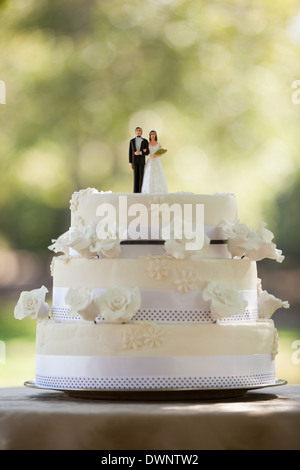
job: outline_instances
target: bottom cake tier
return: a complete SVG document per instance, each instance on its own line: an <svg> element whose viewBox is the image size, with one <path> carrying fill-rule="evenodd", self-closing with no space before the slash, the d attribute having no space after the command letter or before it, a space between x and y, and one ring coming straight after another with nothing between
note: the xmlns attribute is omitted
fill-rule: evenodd
<svg viewBox="0 0 300 470"><path fill-rule="evenodd" d="M275 385L275 357L277 350L277 332L271 320L240 324L199 324L171 325L147 323L121 324L97 324L86 322L59 322L51 320L44 320L37 323L36 385L40 387L59 389L106 390L163 390L217 388L231 388Z"/></svg>

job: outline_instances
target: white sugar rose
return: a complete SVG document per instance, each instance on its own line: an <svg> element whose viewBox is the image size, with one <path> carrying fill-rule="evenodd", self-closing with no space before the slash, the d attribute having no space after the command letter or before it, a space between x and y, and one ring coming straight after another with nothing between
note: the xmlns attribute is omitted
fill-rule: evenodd
<svg viewBox="0 0 300 470"><path fill-rule="evenodd" d="M186 248L186 242L187 241L178 239L172 238L169 239L164 242L164 248L167 254L171 255L173 258L178 259L184 259L189 257L193 255L195 253L191 250L187 251Z"/></svg>
<svg viewBox="0 0 300 470"><path fill-rule="evenodd" d="M272 232L265 228L266 224L264 222L260 222L260 226L257 232L255 230L249 229L246 225L239 222L232 224L227 221L223 221L220 225L223 231L224 235L228 237L228 249L233 257L245 257L253 261L258 261L267 258L275 259L278 262L282 262L284 258L281 251L277 249L275 244L271 242L274 237Z"/></svg>
<svg viewBox="0 0 300 470"><path fill-rule="evenodd" d="M164 248L167 254L171 256L176 259L184 259L189 258L196 255L209 245L210 240L206 234L204 234L204 242L202 248L199 250L187 249L189 244L193 246L197 245L197 237L196 232L197 228L196 224L193 224L192 228L188 234L187 229L181 219L175 218L169 226L164 228L163 236L165 235L166 240L164 244Z"/></svg>
<svg viewBox="0 0 300 470"><path fill-rule="evenodd" d="M282 255L282 251L277 249L275 244L271 241L274 237L272 232L265 228L266 224L262 221L258 230L255 235L256 235L255 243L251 247L251 244L245 245L246 249L246 255L250 260L257 261L267 258L274 259L280 263L284 260L284 256Z"/></svg>
<svg viewBox="0 0 300 470"><path fill-rule="evenodd" d="M221 226L224 236L228 238L228 250L233 257L241 257L245 255L245 250L244 243L248 243L251 239L252 241L255 235L254 231L249 229L246 225L239 222L232 224L226 221L221 222Z"/></svg>
<svg viewBox="0 0 300 470"><path fill-rule="evenodd" d="M80 225L73 227L67 232L62 235L56 240L52 240L53 244L49 246L49 249L54 251L55 253L62 252L66 255L70 255L70 249L75 250L80 257L89 258L101 254L106 257L117 257L121 254L120 241L121 237L117 235L115 228L112 228L108 231L99 231L96 221L88 225Z"/></svg>
<svg viewBox="0 0 300 470"><path fill-rule="evenodd" d="M282 308L289 308L289 304L287 301L283 301L273 295L268 293L267 291L262 289L261 282L258 278L257 290L258 294L258 304L259 318L270 318L277 309Z"/></svg>
<svg viewBox="0 0 300 470"><path fill-rule="evenodd" d="M102 295L95 300L101 315L106 321L111 322L124 323L130 321L137 312L141 304L141 296L138 288L129 288L117 286L110 288Z"/></svg>
<svg viewBox="0 0 300 470"><path fill-rule="evenodd" d="M63 234L57 239L53 239L52 242L52 246L51 244L48 248L56 253L57 253L61 252L68 256L69 252L70 244L69 231L68 231Z"/></svg>
<svg viewBox="0 0 300 470"><path fill-rule="evenodd" d="M90 249L91 253L95 253L99 255L101 254L105 257L109 258L113 258L118 257L121 253L120 241L118 240L109 239L105 240L98 240L93 243L90 247Z"/></svg>
<svg viewBox="0 0 300 470"><path fill-rule="evenodd" d="M16 306L14 310L14 318L21 320L28 316L29 316L33 319L41 319L45 318L49 315L50 309L49 305L45 301L45 297L49 290L43 286L41 288L22 292Z"/></svg>
<svg viewBox="0 0 300 470"><path fill-rule="evenodd" d="M70 306L70 311L71 315L75 315L79 314L82 319L88 321L94 321L98 314L96 305L94 301L95 297L94 293L91 289L85 288L70 288L67 293L65 297L65 303Z"/></svg>
<svg viewBox="0 0 300 470"><path fill-rule="evenodd" d="M68 256L70 248L74 249L80 256L88 258L92 256L91 250L90 248L96 239L96 234L95 223L75 227L73 227L62 235L56 240L52 240L53 244L48 247L49 249L54 251L55 253L62 252Z"/></svg>
<svg viewBox="0 0 300 470"><path fill-rule="evenodd" d="M77 227L69 231L70 241L69 246L75 250L80 256L88 258L92 256L90 249L91 245L95 242L96 238L96 227L94 223L91 224Z"/></svg>
<svg viewBox="0 0 300 470"><path fill-rule="evenodd" d="M210 308L212 317L216 320L220 319L224 317L230 317L234 315L242 314L247 305L247 301L243 299L242 295L237 291L225 285L218 283L212 280L206 287L203 291L203 300L212 302Z"/></svg>
<svg viewBox="0 0 300 470"><path fill-rule="evenodd" d="M116 226L112 227L107 231L102 228L98 224L96 229L96 233L97 237L93 243L90 247L90 251L99 255L101 254L106 257L114 258L119 256L121 252L120 242L120 238L117 232Z"/></svg>

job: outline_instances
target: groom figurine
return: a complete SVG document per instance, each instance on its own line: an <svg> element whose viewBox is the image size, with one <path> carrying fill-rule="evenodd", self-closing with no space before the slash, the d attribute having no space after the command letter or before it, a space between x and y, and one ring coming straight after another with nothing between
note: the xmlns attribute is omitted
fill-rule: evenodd
<svg viewBox="0 0 300 470"><path fill-rule="evenodd" d="M142 137L142 130L139 126L135 129L136 137L130 140L129 149L129 163L134 172L134 186L133 193L139 193L141 192L143 180L145 163L145 156L149 155L149 150L148 141Z"/></svg>

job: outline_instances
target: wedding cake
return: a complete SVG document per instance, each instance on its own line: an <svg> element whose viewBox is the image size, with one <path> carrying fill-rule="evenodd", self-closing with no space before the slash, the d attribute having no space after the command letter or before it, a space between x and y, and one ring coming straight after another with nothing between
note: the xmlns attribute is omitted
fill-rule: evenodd
<svg viewBox="0 0 300 470"><path fill-rule="evenodd" d="M271 317L276 309L289 307L287 303L266 292L257 276L256 262L266 257L281 262L284 258L273 242L273 235L262 222L256 232L238 221L236 199L232 194L201 195L183 192L164 194L116 194L89 188L73 193L70 203L71 217L70 229L53 241L49 248L55 253L51 266L53 285L51 308L46 301L47 288L43 286L32 291L22 293L15 308L15 318L21 319L27 316L37 318L36 351L36 386L57 389L112 390L162 390L255 387L275 384L275 358L277 351L277 332Z"/></svg>

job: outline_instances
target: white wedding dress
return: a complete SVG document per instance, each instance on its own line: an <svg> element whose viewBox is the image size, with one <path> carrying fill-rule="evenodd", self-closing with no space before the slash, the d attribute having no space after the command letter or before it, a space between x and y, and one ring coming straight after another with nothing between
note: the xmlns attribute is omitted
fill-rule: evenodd
<svg viewBox="0 0 300 470"><path fill-rule="evenodd" d="M158 141L155 146L149 145L149 157L146 163L145 168L143 181L142 188L141 192L146 194L153 193L168 193L168 189L166 179L164 173L162 164L160 160L160 156L153 158L150 157L162 146Z"/></svg>

